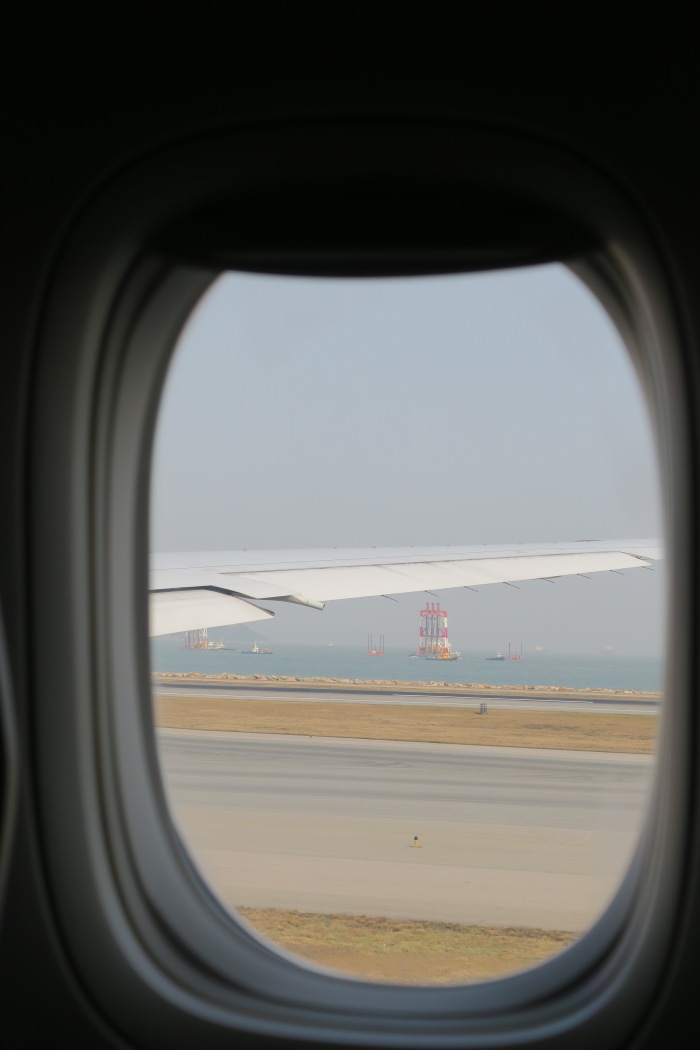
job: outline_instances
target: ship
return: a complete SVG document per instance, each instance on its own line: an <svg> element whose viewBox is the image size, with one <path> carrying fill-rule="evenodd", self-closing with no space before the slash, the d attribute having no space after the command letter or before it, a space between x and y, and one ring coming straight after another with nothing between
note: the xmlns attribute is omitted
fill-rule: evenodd
<svg viewBox="0 0 700 1050"><path fill-rule="evenodd" d="M261 649L257 646L257 642L255 642L251 649L241 651L245 655L253 654L256 655L270 655L274 652L272 650L266 647Z"/></svg>
<svg viewBox="0 0 700 1050"><path fill-rule="evenodd" d="M494 654L494 655L485 657L487 660L496 661L505 661L505 656L499 651Z"/></svg>
<svg viewBox="0 0 700 1050"><path fill-rule="evenodd" d="M373 637L372 635L368 635L368 647L367 651L368 655L377 655L384 656L384 636L380 634L379 648L374 648Z"/></svg>

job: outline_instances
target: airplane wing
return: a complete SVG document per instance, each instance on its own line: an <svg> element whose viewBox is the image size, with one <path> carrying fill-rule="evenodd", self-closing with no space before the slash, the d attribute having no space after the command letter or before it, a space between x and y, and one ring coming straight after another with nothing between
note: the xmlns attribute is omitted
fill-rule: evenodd
<svg viewBox="0 0 700 1050"><path fill-rule="evenodd" d="M590 541L454 547L344 548L210 552L186 552L152 555L150 578L150 635L155 636L190 630L249 622L275 615L258 602L285 601L323 610L326 601L464 587L477 589L482 585L562 577L649 566L664 555L658 540Z"/></svg>

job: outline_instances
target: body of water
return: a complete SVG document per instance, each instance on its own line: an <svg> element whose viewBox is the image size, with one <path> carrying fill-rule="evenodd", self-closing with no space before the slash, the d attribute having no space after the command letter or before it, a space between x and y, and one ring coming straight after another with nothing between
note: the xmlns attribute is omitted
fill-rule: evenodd
<svg viewBox="0 0 700 1050"><path fill-rule="evenodd" d="M371 656L362 648L345 646L269 645L274 651L268 655L247 655L241 650L251 648L248 643L240 642L240 649L201 651L185 650L181 638L164 637L151 640L152 672L199 672L205 674L261 674L420 682L462 683L502 685L561 686L579 689L627 689L645 692L661 692L664 662L659 658L639 656L633 657L607 653L589 655L552 653L544 651L524 652L521 660L497 661L486 659L494 653L476 651L463 653L459 661L429 661L413 658L408 650L386 648L384 656Z"/></svg>

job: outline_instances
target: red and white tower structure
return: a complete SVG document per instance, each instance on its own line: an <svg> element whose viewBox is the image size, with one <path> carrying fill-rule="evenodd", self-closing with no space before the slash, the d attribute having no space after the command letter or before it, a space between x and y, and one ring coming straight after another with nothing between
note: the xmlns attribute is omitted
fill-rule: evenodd
<svg viewBox="0 0 700 1050"><path fill-rule="evenodd" d="M447 611L441 608L439 603L427 603L425 608L420 611L420 622L418 656L427 659L460 659L460 654L452 651L449 641Z"/></svg>

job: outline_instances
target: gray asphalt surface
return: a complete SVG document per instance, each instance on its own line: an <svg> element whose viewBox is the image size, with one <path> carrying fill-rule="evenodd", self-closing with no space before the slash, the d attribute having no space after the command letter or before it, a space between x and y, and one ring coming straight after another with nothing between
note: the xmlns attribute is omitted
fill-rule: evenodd
<svg viewBox="0 0 700 1050"><path fill-rule="evenodd" d="M161 759L175 821L207 881L227 907L255 906L495 925L517 925L581 932L592 924L615 893L636 844L655 763L647 756L209 732L158 730Z"/></svg>

